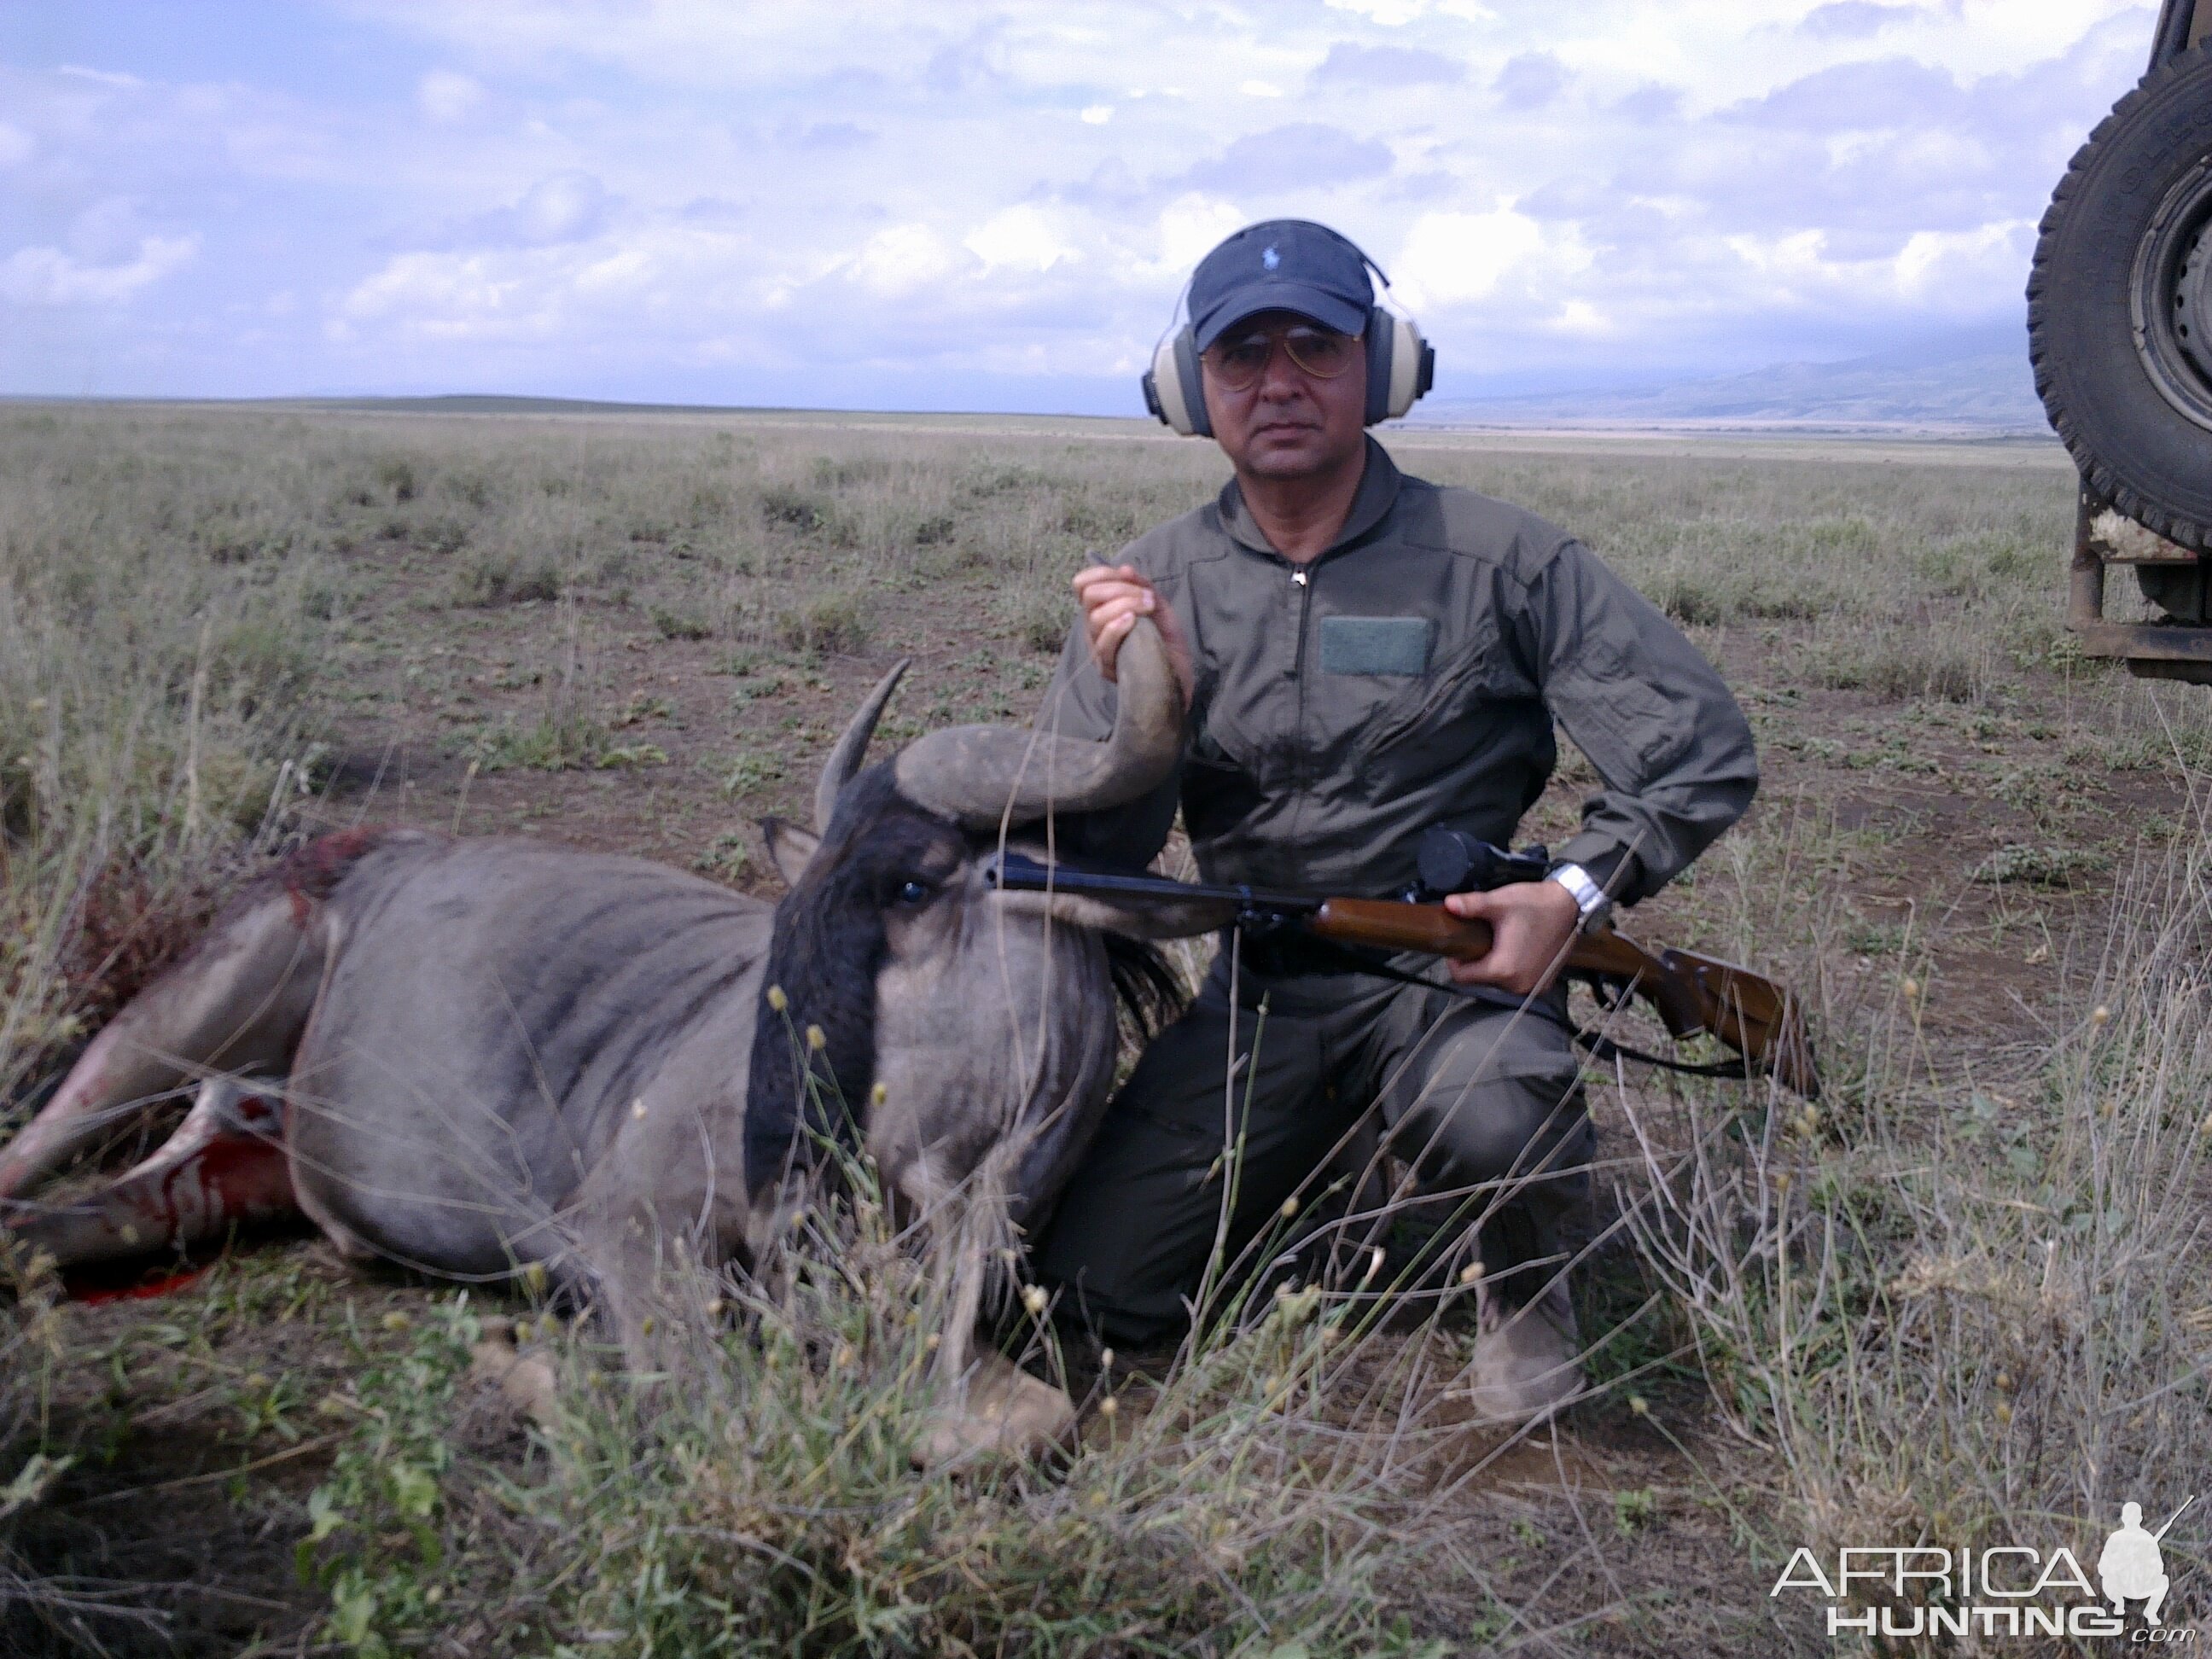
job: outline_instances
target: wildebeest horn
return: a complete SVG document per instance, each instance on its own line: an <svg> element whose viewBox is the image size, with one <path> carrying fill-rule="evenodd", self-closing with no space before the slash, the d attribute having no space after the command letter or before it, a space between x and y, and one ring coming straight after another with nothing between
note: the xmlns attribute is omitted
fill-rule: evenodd
<svg viewBox="0 0 2212 1659"><path fill-rule="evenodd" d="M1142 617L1119 649L1115 725L1104 742L1070 738L1041 730L972 726L927 733L902 750L896 763L896 782L905 797L975 830L1036 819L1052 811L1076 811L1121 805L1142 795L1168 778L1180 757L1183 711L1182 694L1155 624Z"/></svg>
<svg viewBox="0 0 2212 1659"><path fill-rule="evenodd" d="M875 727L899 681L910 665L911 659L902 659L885 674L848 723L824 763L814 796L814 823L817 833L827 834L839 793L859 769Z"/></svg>

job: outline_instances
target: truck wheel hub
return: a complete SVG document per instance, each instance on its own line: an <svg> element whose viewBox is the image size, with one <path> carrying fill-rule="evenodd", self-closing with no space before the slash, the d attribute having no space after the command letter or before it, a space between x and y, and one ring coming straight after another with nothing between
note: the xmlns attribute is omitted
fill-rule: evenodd
<svg viewBox="0 0 2212 1659"><path fill-rule="evenodd" d="M2212 429L2212 157L2182 179L2162 203L2140 246L2135 264L2131 307L2137 350L2150 380L2171 405L2198 424Z"/></svg>

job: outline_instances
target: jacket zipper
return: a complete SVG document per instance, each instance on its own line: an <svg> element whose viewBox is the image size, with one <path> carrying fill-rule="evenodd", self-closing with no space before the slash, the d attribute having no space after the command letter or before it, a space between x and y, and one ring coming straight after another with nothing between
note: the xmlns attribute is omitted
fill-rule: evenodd
<svg viewBox="0 0 2212 1659"><path fill-rule="evenodd" d="M1299 592L1297 642L1294 653L1293 677L1296 683L1296 729L1301 746L1299 769L1300 809L1292 820L1294 834L1302 828L1304 789L1311 757L1305 748L1308 738L1307 684L1304 664L1310 626L1312 591L1310 568L1301 565L1293 568L1290 579Z"/></svg>

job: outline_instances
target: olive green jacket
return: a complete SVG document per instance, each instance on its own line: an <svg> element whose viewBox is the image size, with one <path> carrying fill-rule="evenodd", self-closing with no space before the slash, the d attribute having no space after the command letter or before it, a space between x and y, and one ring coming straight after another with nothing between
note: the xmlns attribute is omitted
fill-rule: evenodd
<svg viewBox="0 0 2212 1659"><path fill-rule="evenodd" d="M1179 804L1204 878L1312 891L1386 895L1414 878L1416 842L1430 824L1447 824L1504 845L1554 769L1554 719L1594 764L1605 787L1583 803L1582 830L1553 853L1582 864L1629 902L1668 881L1745 811L1756 788L1757 767L1749 726L1716 671L1671 623L1578 542L1532 514L1493 499L1405 476L1371 438L1361 484L1343 531L1331 549L1301 568L1273 551L1231 481L1215 501L1146 533L1119 556L1148 577L1175 611L1192 649L1197 684L1188 750L1177 776L1133 805L1061 822L1061 852L1136 866L1158 854ZM1037 723L1071 735L1101 737L1111 728L1115 691L1091 664L1079 618Z"/></svg>

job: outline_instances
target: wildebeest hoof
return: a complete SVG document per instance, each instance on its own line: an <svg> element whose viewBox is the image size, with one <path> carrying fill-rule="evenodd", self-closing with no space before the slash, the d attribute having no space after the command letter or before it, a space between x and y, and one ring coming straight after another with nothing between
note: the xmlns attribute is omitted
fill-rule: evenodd
<svg viewBox="0 0 2212 1659"><path fill-rule="evenodd" d="M496 1388L507 1406L542 1425L551 1423L557 1411L557 1382L551 1364L539 1353L522 1352L518 1346L514 1320L495 1318L483 1321L483 1336L471 1350L471 1375Z"/></svg>
<svg viewBox="0 0 2212 1659"><path fill-rule="evenodd" d="M1464 1393L1480 1420L1503 1426L1545 1421L1579 1396L1586 1387L1579 1360L1579 1343L1571 1308L1562 1293L1546 1297L1517 1309L1494 1303L1485 1304L1472 1352L1470 1385Z"/></svg>
<svg viewBox="0 0 2212 1659"><path fill-rule="evenodd" d="M911 1456L915 1468L924 1469L991 1455L1036 1456L1063 1441L1074 1427L1078 1413L1066 1391L1027 1374L996 1355L986 1358L935 1412Z"/></svg>

